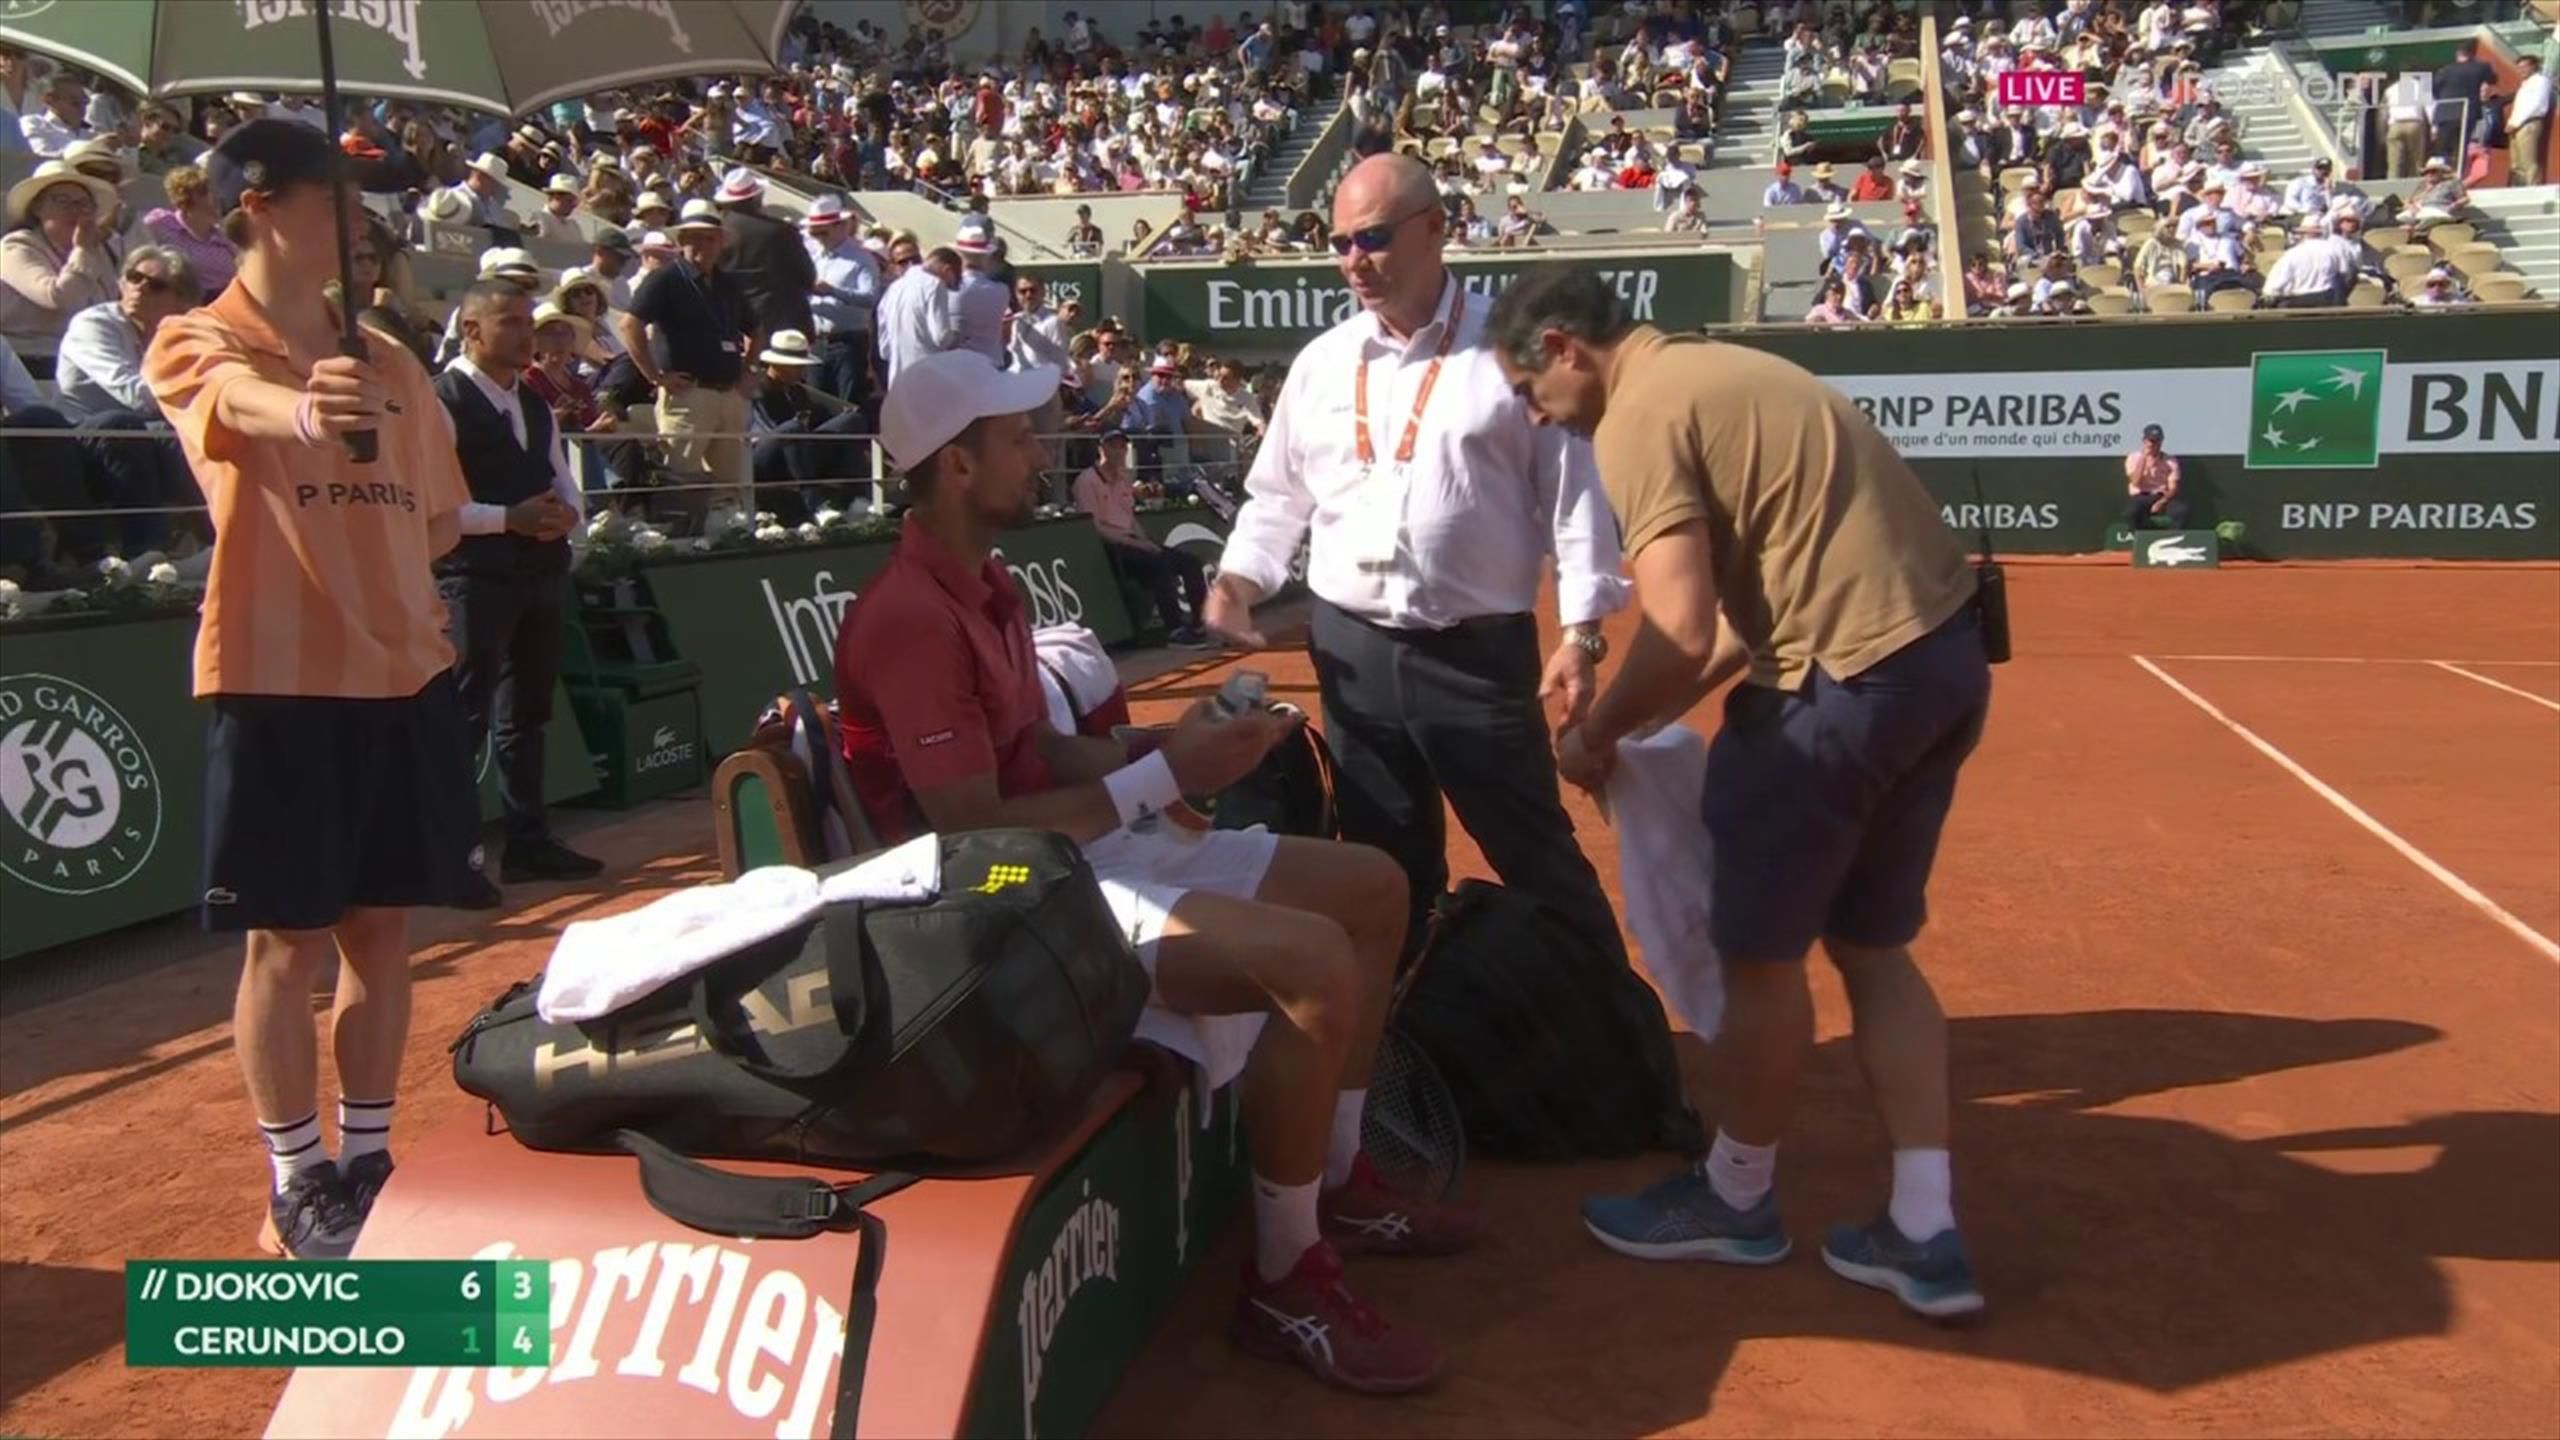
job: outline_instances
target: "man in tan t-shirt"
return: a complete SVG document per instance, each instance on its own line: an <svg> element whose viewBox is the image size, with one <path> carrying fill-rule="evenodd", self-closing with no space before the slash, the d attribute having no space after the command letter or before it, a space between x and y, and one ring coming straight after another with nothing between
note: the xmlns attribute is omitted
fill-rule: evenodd
<svg viewBox="0 0 2560 1440"><path fill-rule="evenodd" d="M1984 1303L1953 1221L1947 1145L1948 1083L1944 1016L1907 948L1925 922L1925 888L1960 766L1982 734L1990 687L1969 562L1918 479L1856 405L1793 364L1760 351L1632 325L1600 277L1579 267L1539 272L1505 289L1487 326L1507 379L1541 419L1591 436L1645 619L1609 689L1558 743L1560 774L1589 790L1605 784L1621 737L1683 713L1740 672L1709 754L1704 796L1711 931L1729 990L1724 1039L1735 1065L1714 1147L1699 1169L1634 1194L1586 1198L1585 1223L1605 1245L1644 1258L1775 1264L1790 1251L1772 1188L1775 1154L1814 1029L1803 960L1818 939L1842 975L1852 1006L1858 1051L1894 1152L1892 1201L1868 1226L1834 1228L1823 1250L1831 1269L1934 1317L1972 1313Z"/></svg>

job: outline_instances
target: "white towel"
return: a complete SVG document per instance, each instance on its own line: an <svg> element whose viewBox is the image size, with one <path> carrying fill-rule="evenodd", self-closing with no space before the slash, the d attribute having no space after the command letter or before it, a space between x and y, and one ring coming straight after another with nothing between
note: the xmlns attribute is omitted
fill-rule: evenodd
<svg viewBox="0 0 2560 1440"><path fill-rule="evenodd" d="M1079 734L1079 720L1108 702L1121 683L1115 664L1093 631L1079 624L1040 627L1033 636L1048 713L1054 729L1067 736Z"/></svg>
<svg viewBox="0 0 2560 1440"><path fill-rule="evenodd" d="M813 870L773 865L748 872L733 882L690 888L622 914L569 924L556 944L538 996L538 1012L547 1022L568 1023L600 1018L714 962L808 922L830 901L921 901L939 894L939 841L929 833L821 881Z"/></svg>
<svg viewBox="0 0 2560 1440"><path fill-rule="evenodd" d="M1709 937L1710 844L1700 808L1706 773L1706 741L1687 726L1669 726L1644 737L1622 740L1606 794L1618 833L1623 912L1646 968L1681 1020L1702 1039L1712 1040L1720 1027L1724 998L1720 961Z"/></svg>

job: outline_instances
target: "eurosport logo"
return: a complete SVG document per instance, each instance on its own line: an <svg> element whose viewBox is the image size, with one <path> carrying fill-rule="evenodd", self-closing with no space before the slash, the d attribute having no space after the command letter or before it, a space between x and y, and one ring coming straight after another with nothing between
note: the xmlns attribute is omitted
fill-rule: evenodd
<svg viewBox="0 0 2560 1440"><path fill-rule="evenodd" d="M2369 107L2380 104L2394 77L2392 72L2378 69L2333 73L2324 70L2296 73L2295 83L2289 86L2272 70L2250 69L2220 75L2207 82L2189 79L2174 87L2167 104L2179 108L2209 95L2222 102L2226 110L2239 105L2281 104L2296 92L2317 111L2343 106Z"/></svg>
<svg viewBox="0 0 2560 1440"><path fill-rule="evenodd" d="M113 706L87 688L52 675L28 673L0 677L0 807L11 824L0 832L0 870L37 889L60 895L85 895L110 890L132 878L151 857L161 828L163 805L155 766L137 732Z"/></svg>

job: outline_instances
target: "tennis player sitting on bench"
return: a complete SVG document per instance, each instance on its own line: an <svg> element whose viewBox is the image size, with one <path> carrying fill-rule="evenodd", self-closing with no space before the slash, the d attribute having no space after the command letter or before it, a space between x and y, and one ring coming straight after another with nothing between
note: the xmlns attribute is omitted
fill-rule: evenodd
<svg viewBox="0 0 2560 1440"><path fill-rule="evenodd" d="M1230 1326L1237 1344L1266 1358L1298 1361L1331 1385L1378 1394L1419 1390L1438 1375L1436 1347L1387 1323L1346 1289L1336 1247L1380 1254L1449 1254L1473 1241L1473 1217L1388 1191L1358 1152L1361 1112L1408 912L1402 871L1378 850L1256 831L1196 831L1163 814L1186 794L1211 795L1246 775L1297 721L1265 713L1225 717L1207 700L1194 705L1152 753L1133 762L1119 741L1059 735L1048 722L1022 599L993 548L1000 534L1031 519L1047 457L1033 415L1054 400L1060 376L1049 367L1000 373L983 356L962 350L922 358L899 372L882 403L881 437L912 501L894 556L845 615L834 656L847 764L867 814L885 842L924 832L1019 826L1052 830L1078 841L1154 982L1153 1004L1182 1016L1267 1015L1243 1073L1255 1189L1256 1248Z"/></svg>

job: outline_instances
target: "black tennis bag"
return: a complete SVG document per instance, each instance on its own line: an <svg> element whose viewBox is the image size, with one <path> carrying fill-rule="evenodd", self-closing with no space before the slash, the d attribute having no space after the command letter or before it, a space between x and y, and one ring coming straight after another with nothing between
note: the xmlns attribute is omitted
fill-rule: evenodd
<svg viewBox="0 0 2560 1440"><path fill-rule="evenodd" d="M1277 834L1339 840L1341 833L1336 797L1334 757L1321 733L1313 726L1304 724L1272 749L1252 772L1217 795L1210 819L1217 829L1243 829L1262 824Z"/></svg>
<svg viewBox="0 0 2560 1440"><path fill-rule="evenodd" d="M490 1103L520 1142L539 1150L624 1150L617 1132L631 1130L680 1154L935 1170L1000 1166L1076 1122L1126 1051L1150 987L1080 851L1062 836L1038 830L992 830L942 836L942 893L917 905L831 904L814 922L716 962L603 1019L552 1025L535 1013L537 982L519 983L473 1020L451 1046L457 1085Z"/></svg>
<svg viewBox="0 0 2560 1440"><path fill-rule="evenodd" d="M1657 1149L1704 1152L1704 1129L1684 1097L1665 1013L1654 990L1614 953L1578 933L1554 911L1528 895L1489 882L1469 880L1440 901L1394 1022L1439 1070L1455 1099L1469 1146L1522 1161L1622 1155Z"/></svg>

